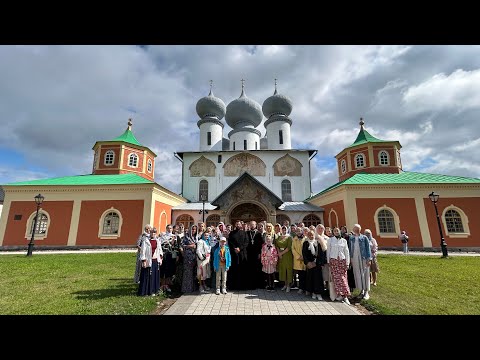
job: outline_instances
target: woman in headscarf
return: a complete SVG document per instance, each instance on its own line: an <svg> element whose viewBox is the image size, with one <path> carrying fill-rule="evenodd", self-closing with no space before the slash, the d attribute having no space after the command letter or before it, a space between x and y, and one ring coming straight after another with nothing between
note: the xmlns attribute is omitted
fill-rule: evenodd
<svg viewBox="0 0 480 360"><path fill-rule="evenodd" d="M328 236L324 234L325 230L325 228L323 224L318 224L315 229L315 237L317 241L320 245L321 247L321 251L323 251L326 258L326 256L327 246L329 238ZM324 288L323 294L327 296L325 288L326 289L328 289L328 284L324 283L328 283L329 279L329 267L328 263L325 263L322 267L322 276L324 284L324 285L323 290Z"/></svg>
<svg viewBox="0 0 480 360"><path fill-rule="evenodd" d="M348 298L350 295L350 291L347 276L347 272L350 262L350 255L347 241L342 236L339 228L337 227L333 229L334 237L331 237L328 243L327 250L327 260L329 265L334 287L334 291L330 288L330 297L332 300L343 301L345 304L350 305Z"/></svg>
<svg viewBox="0 0 480 360"><path fill-rule="evenodd" d="M313 299L323 300L321 293L323 290L323 280L321 267L326 261L325 253L322 251L321 246L316 240L314 231L308 230L307 237L303 244L302 251L304 262L307 268L306 273L306 294L307 296L311 294Z"/></svg>
<svg viewBox="0 0 480 360"><path fill-rule="evenodd" d="M282 290L285 290L286 292L290 292L290 286L293 280L293 265L292 244L292 240L291 236L287 234L287 229L284 225L281 229L281 235L277 238L276 242L276 246L279 257L278 268L279 277L279 281L283 281L284 283Z"/></svg>
<svg viewBox="0 0 480 360"><path fill-rule="evenodd" d="M195 291L195 284L197 263L196 258L196 244L198 240L197 227L196 225L192 225L189 232L185 234L182 242L184 271L183 272L182 286L181 291L185 293L190 293Z"/></svg>

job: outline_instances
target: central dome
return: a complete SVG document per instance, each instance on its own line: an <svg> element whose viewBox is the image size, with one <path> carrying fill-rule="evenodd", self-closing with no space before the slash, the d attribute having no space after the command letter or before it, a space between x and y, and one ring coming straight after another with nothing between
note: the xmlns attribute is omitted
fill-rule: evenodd
<svg viewBox="0 0 480 360"><path fill-rule="evenodd" d="M228 125L233 128L236 128L236 125L242 123L248 123L256 127L260 124L263 118L261 106L255 101L247 97L242 88L242 93L239 98L231 102L227 105L225 118Z"/></svg>
<svg viewBox="0 0 480 360"><path fill-rule="evenodd" d="M212 116L217 117L219 121L225 116L225 112L226 108L225 103L221 99L214 96L212 92L207 96L202 98L197 102L196 107L196 111L200 118L202 119L208 116Z"/></svg>

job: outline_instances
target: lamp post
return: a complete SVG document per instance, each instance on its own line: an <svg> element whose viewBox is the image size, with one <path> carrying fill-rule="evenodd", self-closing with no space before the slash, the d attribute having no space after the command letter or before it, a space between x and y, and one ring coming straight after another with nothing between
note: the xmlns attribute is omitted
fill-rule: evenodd
<svg viewBox="0 0 480 360"><path fill-rule="evenodd" d="M35 233L37 228L39 211L40 207L43 202L44 198L45 197L40 194L38 194L38 195L34 197L37 207L36 214L33 227L32 230L32 236L30 241L28 245L27 256L32 256L32 254L34 243L34 239Z"/></svg>
<svg viewBox="0 0 480 360"><path fill-rule="evenodd" d="M202 210L199 211L199 214L202 214L202 222L205 223L205 214L208 214L208 210L205 210L205 203L207 199L205 192L200 195L200 198L202 202Z"/></svg>
<svg viewBox="0 0 480 360"><path fill-rule="evenodd" d="M441 241L442 257L446 258L448 255L447 245L445 241L440 221L440 218L438 213L437 204L439 197L439 195L432 191L429 195L430 200L433 202L435 208L437 221L438 226L441 238Z"/></svg>

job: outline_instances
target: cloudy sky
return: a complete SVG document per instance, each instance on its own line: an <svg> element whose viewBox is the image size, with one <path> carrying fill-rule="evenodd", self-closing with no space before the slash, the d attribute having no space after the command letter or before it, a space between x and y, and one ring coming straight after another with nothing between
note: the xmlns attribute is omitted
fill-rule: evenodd
<svg viewBox="0 0 480 360"><path fill-rule="evenodd" d="M241 94L241 78L245 79L246 95L261 104L274 91L274 78L278 78L278 91L290 97L293 103L292 147L319 150L312 164L312 188L315 193L336 182L338 178L334 156L355 140L359 130L359 118L364 117L367 129L372 135L385 140L399 140L402 146L402 159L404 170L463 176L480 177L480 46L192 46L0 46L0 116L2 120L0 135L0 183L91 173L93 157L92 147L97 140L109 140L123 133L129 117L133 118L133 131L139 141L157 153L156 181L173 191L180 192L181 164L174 156L174 151L198 151L199 135L195 106L198 99L208 94L210 78L214 81L214 93L227 104ZM262 123L259 127L263 135L266 131ZM230 129L226 124L224 131L225 137Z"/></svg>

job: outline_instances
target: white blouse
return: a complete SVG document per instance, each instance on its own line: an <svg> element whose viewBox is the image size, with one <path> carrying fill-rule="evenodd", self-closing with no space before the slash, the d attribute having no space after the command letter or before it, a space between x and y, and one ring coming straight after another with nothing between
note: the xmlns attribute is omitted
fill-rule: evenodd
<svg viewBox="0 0 480 360"><path fill-rule="evenodd" d="M330 258L342 260L346 258L347 267L350 262L350 255L347 242L343 237L338 239L335 237L331 237L328 242L327 247L327 262L330 262Z"/></svg>

